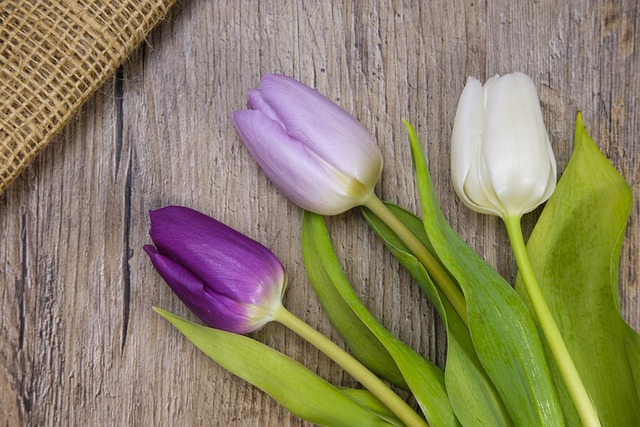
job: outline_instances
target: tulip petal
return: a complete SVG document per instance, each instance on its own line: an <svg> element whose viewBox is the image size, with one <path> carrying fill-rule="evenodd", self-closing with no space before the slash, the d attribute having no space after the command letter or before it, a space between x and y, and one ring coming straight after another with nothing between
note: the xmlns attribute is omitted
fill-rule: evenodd
<svg viewBox="0 0 640 427"><path fill-rule="evenodd" d="M492 215L501 216L505 209L500 199L494 190L492 186L487 164L484 158L479 155L472 164L464 183L464 193L471 202L466 204L471 208L480 213Z"/></svg>
<svg viewBox="0 0 640 427"><path fill-rule="evenodd" d="M456 190L462 198L464 193L463 186L466 176L478 152L482 139L483 95L482 86L478 80L470 77L460 97L455 117L452 136L451 159L452 178Z"/></svg>
<svg viewBox="0 0 640 427"><path fill-rule="evenodd" d="M144 250L149 256L155 268L174 292L193 313L209 326L235 333L245 334L257 330L261 325L255 327L250 319L250 309L246 305L240 304L221 294L216 294L206 288L204 283L196 276L177 262L162 254L153 246L145 245Z"/></svg>
<svg viewBox="0 0 640 427"><path fill-rule="evenodd" d="M259 306L279 303L284 287L284 271L278 260L267 248L227 226L203 214L188 208L176 206L171 206L150 212L151 220L151 237L161 254L174 260L202 281L209 292L224 296L239 303Z"/></svg>
<svg viewBox="0 0 640 427"><path fill-rule="evenodd" d="M315 90L289 77L281 75L265 75L261 80L259 90L263 99L276 113L278 118L284 125L289 136L300 141L325 161L343 173L356 179L365 184L378 181L382 168L382 156L369 132L353 117L333 102ZM270 115L261 109L265 114Z"/></svg>
<svg viewBox="0 0 640 427"><path fill-rule="evenodd" d="M495 205L496 198L479 185L482 181L482 165L478 164L478 157L480 152L483 135L483 112L484 102L482 85L477 79L469 78L461 95L458 105L454 122L451 150L451 169L454 188L463 202L472 209L484 213L496 215L498 211L490 207Z"/></svg>
<svg viewBox="0 0 640 427"><path fill-rule="evenodd" d="M358 205L362 201L346 191L355 184L351 178L337 170L302 143L288 136L278 122L274 121L260 111L242 110L231 114L236 127L248 150L269 178L295 203L305 209L328 215L338 214Z"/></svg>
<svg viewBox="0 0 640 427"><path fill-rule="evenodd" d="M547 186L543 195L541 198L542 201L547 201L555 190L556 184L556 164L553 160L549 169L549 175L548 179ZM536 208L540 203L537 202L526 209L524 213L530 212Z"/></svg>
<svg viewBox="0 0 640 427"><path fill-rule="evenodd" d="M482 145L482 157L491 167L487 169L493 190L502 202L507 214L522 215L524 211L541 203L549 184L550 170L555 163L544 123L535 85L531 78L521 73L513 73L499 78L485 89L486 105L484 119L484 133ZM552 181L555 182L555 172Z"/></svg>
<svg viewBox="0 0 640 427"><path fill-rule="evenodd" d="M264 114L270 119L276 122L284 129L285 127L284 123L278 118L277 113L273 109L264 99L260 91L255 89L253 89L248 91L248 103L249 109L253 110L257 110Z"/></svg>

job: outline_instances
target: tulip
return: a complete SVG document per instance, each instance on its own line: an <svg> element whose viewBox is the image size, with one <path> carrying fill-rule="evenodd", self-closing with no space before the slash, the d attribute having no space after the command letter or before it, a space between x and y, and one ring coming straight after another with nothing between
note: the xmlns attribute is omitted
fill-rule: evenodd
<svg viewBox="0 0 640 427"><path fill-rule="evenodd" d="M455 190L465 204L477 212L499 216L505 224L521 277L534 313L583 425L596 427L600 425L596 410L580 377L538 283L536 276L527 253L520 222L522 215L531 211L549 198L555 189L556 179L556 163L543 120L535 85L530 77L520 72L491 78L482 86L478 80L469 78L459 101L453 128L451 161L452 177Z"/></svg>
<svg viewBox="0 0 640 427"><path fill-rule="evenodd" d="M286 275L280 262L266 247L216 220L189 208L176 206L169 206L150 212L151 226L150 234L155 246L145 245L144 249L156 269L180 299L208 326L234 333L245 334L255 331L271 321L279 322L316 347L352 375L402 420L408 425L428 427L427 423L391 389L362 364L333 342L287 310L281 303L286 284Z"/></svg>
<svg viewBox="0 0 640 427"><path fill-rule="evenodd" d="M231 332L242 334L253 332L272 320L275 312L279 309L286 284L286 275L279 261L266 247L220 222L194 210L184 207L170 206L150 212L151 224L150 234L155 246L147 245L143 247L156 269L184 304L209 326Z"/></svg>
<svg viewBox="0 0 640 427"><path fill-rule="evenodd" d="M262 77L259 88L249 91L248 101L249 109L234 112L231 116L236 128L248 150L269 178L291 200L303 209L323 215L336 215L357 206L366 206L386 223L417 257L466 323L466 311L464 297L436 259L404 224L399 221L374 194L374 187L381 174L383 163L381 153L370 134L351 116L323 95L292 78L280 75L268 74Z"/></svg>
<svg viewBox="0 0 640 427"><path fill-rule="evenodd" d="M371 195L382 170L382 156L372 137L365 128L350 115L323 95L294 79L281 75L268 74L262 77L259 89L249 90L248 101L249 110L234 111L231 116L236 128L250 153L273 183L291 200L304 209L324 215L335 215L360 205Z"/></svg>
<svg viewBox="0 0 640 427"><path fill-rule="evenodd" d="M478 212L503 217L514 216L518 218L534 209L549 198L555 188L556 180L556 163L543 119L535 86L531 78L521 72L490 78L483 87L477 79L469 78L460 98L453 128L451 162L452 178L456 192L468 207Z"/></svg>

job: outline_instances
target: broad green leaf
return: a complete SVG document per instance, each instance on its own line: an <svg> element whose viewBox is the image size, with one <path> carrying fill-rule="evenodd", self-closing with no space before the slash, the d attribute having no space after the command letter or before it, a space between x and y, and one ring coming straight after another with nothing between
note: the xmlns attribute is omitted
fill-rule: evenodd
<svg viewBox="0 0 640 427"><path fill-rule="evenodd" d="M364 408L344 392L330 384L287 356L259 342L248 337L206 327L190 322L162 309L154 308L155 311L175 326L188 339L207 355L221 366L236 375L266 392L296 416L319 425L328 426L347 426L360 427L364 425L379 426L389 426L398 424L391 424L370 410Z"/></svg>
<svg viewBox="0 0 640 427"><path fill-rule="evenodd" d="M618 291L618 262L623 237L632 204L632 195L627 183L598 149L588 134L579 115L577 119L573 155L554 193L546 205L528 242L527 250L545 297L556 320L572 357L602 421L604 426L640 426L640 400L638 392L640 359L640 338L624 321L619 312ZM562 389L563 403L570 415L574 408ZM526 293L518 280L519 293L526 299Z"/></svg>
<svg viewBox="0 0 640 427"><path fill-rule="evenodd" d="M412 126L405 121L409 135L421 204L425 229L437 255L445 267L460 286L466 299L470 333L478 358L499 394L511 418L516 425L529 426L553 426L564 425L563 414L535 324L526 306L513 289L502 277L467 245L450 226L441 212L433 190L425 159L417 136Z"/></svg>
<svg viewBox="0 0 640 427"><path fill-rule="evenodd" d="M323 217L306 211L303 217L303 253L308 274L315 291L336 328L345 338L349 329L356 329L360 331L367 329L370 340L379 342L383 349L377 356L391 361L400 371L430 424L436 426L453 426L458 425L445 390L444 377L441 370L391 334L385 327L378 322L362 303L345 276L333 249ZM351 342L345 339L354 354L360 354L353 347L360 345L361 341Z"/></svg>
<svg viewBox="0 0 640 427"><path fill-rule="evenodd" d="M627 355L629 359L629 364L631 368L633 375L635 385L636 389L636 396L640 396L640 335L632 330L625 333L626 337L626 345Z"/></svg>
<svg viewBox="0 0 640 427"><path fill-rule="evenodd" d="M475 352L469 331L453 308L434 285L424 267L399 239L396 234L368 209L362 208L363 215L372 228L399 261L412 276L427 295L444 321L447 331L448 347L445 371L445 383L449 397L456 415L463 426L507 426L512 424L508 415L493 385L487 376ZM393 214L400 219L427 248L432 249L421 220L414 215L392 204L386 204Z"/></svg>
<svg viewBox="0 0 640 427"><path fill-rule="evenodd" d="M331 281L336 280L347 280L341 278L342 270L335 256L322 218L314 216L310 213L305 212L303 219L302 244L306 270L315 292L331 322L348 345L351 352L357 359L378 376L406 390L410 389L400 370L390 353L371 330L351 308L349 304L337 290ZM332 273L338 279L333 279L330 268L337 270Z"/></svg>

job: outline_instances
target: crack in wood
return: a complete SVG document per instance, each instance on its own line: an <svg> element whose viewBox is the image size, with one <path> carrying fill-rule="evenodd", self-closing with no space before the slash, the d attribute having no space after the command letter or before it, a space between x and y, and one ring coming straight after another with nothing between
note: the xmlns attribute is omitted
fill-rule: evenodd
<svg viewBox="0 0 640 427"><path fill-rule="evenodd" d="M128 152L127 164L125 172L124 200L123 217L123 246L122 269L123 282L122 295L122 310L121 353L123 353L126 343L128 331L130 312L131 282L131 272L129 264L132 254L130 243L131 218L132 178L131 145L126 148ZM124 149L124 70L121 66L116 72L115 77L114 87L116 122L115 126L116 130L115 140L116 148L116 165L115 172L117 176L120 169L121 159Z"/></svg>

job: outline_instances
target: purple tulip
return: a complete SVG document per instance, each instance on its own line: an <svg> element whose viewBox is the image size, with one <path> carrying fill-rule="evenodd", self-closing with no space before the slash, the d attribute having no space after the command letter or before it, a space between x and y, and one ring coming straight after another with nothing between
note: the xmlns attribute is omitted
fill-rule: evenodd
<svg viewBox="0 0 640 427"><path fill-rule="evenodd" d="M235 333L245 334L255 331L273 319L273 314L279 309L286 284L286 275L279 261L266 247L218 221L194 210L185 207L170 206L150 212L151 224L150 234L155 246L147 245L143 247L156 269L184 304L209 326Z"/></svg>
<svg viewBox="0 0 640 427"><path fill-rule="evenodd" d="M269 74L262 77L259 89L249 90L248 101L249 109L234 112L231 116L238 131L248 150L270 179L291 200L302 208L324 215L335 215L362 204L371 195L382 170L382 156L372 137L365 128L350 115L323 95L290 77Z"/></svg>

